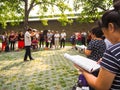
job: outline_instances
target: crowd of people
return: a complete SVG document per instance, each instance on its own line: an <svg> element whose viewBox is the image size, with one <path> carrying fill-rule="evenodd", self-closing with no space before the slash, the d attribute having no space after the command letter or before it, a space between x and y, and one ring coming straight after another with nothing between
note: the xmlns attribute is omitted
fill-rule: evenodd
<svg viewBox="0 0 120 90"><path fill-rule="evenodd" d="M67 40L66 39L67 34L66 34L65 30L62 30L61 32L50 30L42 30L40 31L36 29L32 29L32 33L35 33L35 35L31 37L31 49L36 50L44 49L46 50L51 49L55 49L64 48L65 46L66 41L69 41ZM1 51L5 51L7 52L12 51L16 51L16 50L18 51L24 49L25 45L24 46L25 40L24 42L25 36L24 37L25 33L26 32L20 31L21 32L16 32L12 30L10 33L7 33L6 31L1 34L0 37L2 44ZM68 40L70 38L69 42L70 41L73 49L74 49L76 44L81 45L88 45L88 43L89 43L91 39L91 35L89 34L89 30L87 33L84 31L80 32L74 32L69 38L68 36Z"/></svg>
<svg viewBox="0 0 120 90"><path fill-rule="evenodd" d="M31 39L31 48L35 50L35 49L39 49L44 48L42 49L46 48L45 49L53 48L57 49L60 48L64 48L65 46L66 38L66 34L65 30L62 30L61 32L50 30L39 31L35 29L32 29L32 33L34 33L36 34L32 36ZM25 45L25 33L21 31L19 32L12 31L8 34L7 32L3 32L2 36L1 34L0 37L2 44L1 51L6 51L6 52L18 50L24 49Z"/></svg>
<svg viewBox="0 0 120 90"><path fill-rule="evenodd" d="M98 26L94 28L87 33L85 32L73 33L73 34L70 38L71 44L74 49L76 44L81 45L87 45L87 47L88 48L84 49L84 53L86 56L86 57L95 61L102 66L100 68L98 71L92 72L90 73L85 70L76 64L75 63L75 67L79 69L79 70L85 78L88 84L89 84L90 90L119 90L120 88L120 0L116 0L116 1L114 4L114 9L106 11L103 15L101 19L98 24ZM25 51L24 61L28 61L27 59L28 55L30 60L34 60L34 59L31 55L31 50L30 52L31 45L33 49L34 49L38 48L38 42L39 44L39 48L44 48L45 47L46 49L55 47L56 49L65 47L66 34L64 30L60 33L58 31L54 31L56 32L49 30L48 29L46 35L43 31L39 32L35 29L28 29L25 33L24 35L23 32L17 33L13 32L15 31L10 31L12 32L8 35L5 31L2 35L2 51L7 51L11 50L11 51L15 50L15 43L18 42L18 47L19 49L23 49L25 46L26 53ZM44 42L46 42L45 44L44 46ZM60 46L59 44L60 41Z"/></svg>
<svg viewBox="0 0 120 90"><path fill-rule="evenodd" d="M75 45L83 45L87 46L91 40L91 36L89 30L88 32L82 31L80 32L75 32L71 35L70 40L70 41L72 45L72 49L73 49L77 46Z"/></svg>

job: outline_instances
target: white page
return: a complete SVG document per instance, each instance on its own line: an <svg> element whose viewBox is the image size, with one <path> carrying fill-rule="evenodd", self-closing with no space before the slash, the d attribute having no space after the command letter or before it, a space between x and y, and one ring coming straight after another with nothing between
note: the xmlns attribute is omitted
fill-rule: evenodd
<svg viewBox="0 0 120 90"><path fill-rule="evenodd" d="M88 71L88 72L92 72L100 68L100 66L101 65L97 64L97 62L82 56L78 55L72 55L65 53L64 56L66 58L69 60L70 60L74 63L78 65L82 68Z"/></svg>
<svg viewBox="0 0 120 90"><path fill-rule="evenodd" d="M88 48L84 45L76 45L77 48L81 49L85 49Z"/></svg>

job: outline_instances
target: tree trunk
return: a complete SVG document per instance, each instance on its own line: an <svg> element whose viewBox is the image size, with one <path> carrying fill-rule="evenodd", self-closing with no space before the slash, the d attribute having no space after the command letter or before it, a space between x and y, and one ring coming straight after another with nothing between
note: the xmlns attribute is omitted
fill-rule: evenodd
<svg viewBox="0 0 120 90"><path fill-rule="evenodd" d="M24 24L24 30L27 30L29 27L28 23L29 15L30 12L34 6L33 5L35 1L36 0L32 0L29 8L28 5L28 0L24 0L25 4L25 11Z"/></svg>
<svg viewBox="0 0 120 90"><path fill-rule="evenodd" d="M24 30L27 30L28 28L28 19L29 15L28 8L28 0L24 0L25 2L25 11L24 15L25 13L24 20Z"/></svg>

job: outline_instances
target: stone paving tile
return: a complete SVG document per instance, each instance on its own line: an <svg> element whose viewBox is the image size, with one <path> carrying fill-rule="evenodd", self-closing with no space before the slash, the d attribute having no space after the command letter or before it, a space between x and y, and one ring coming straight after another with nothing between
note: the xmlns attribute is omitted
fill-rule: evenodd
<svg viewBox="0 0 120 90"><path fill-rule="evenodd" d="M63 54L67 52L67 53L72 54L79 54L77 51L73 50L69 47L64 48L66 49L54 50L47 50L32 52L32 54L35 59L35 60L27 62L23 62L24 52L24 51L17 52L13 52L5 53L0 54L0 90L71 90L71 88L75 83L77 80L78 75L78 71L76 70L71 62L67 60L63 57Z"/></svg>

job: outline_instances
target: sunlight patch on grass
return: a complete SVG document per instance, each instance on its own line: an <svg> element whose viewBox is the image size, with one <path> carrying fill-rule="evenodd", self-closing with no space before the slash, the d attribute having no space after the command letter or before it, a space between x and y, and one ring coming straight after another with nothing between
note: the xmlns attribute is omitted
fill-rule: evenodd
<svg viewBox="0 0 120 90"><path fill-rule="evenodd" d="M70 47L66 47L66 48L58 50L47 50L32 52L32 55L35 60L30 61L26 62L23 61L24 55L25 52L23 51L18 52L2 53L0 56L0 86L2 89L3 90L70 90L71 88L74 84L78 77L78 73L76 69L74 67L73 63L70 62L63 57L63 54L67 52L67 53L74 54L78 54L69 48L72 48Z"/></svg>

